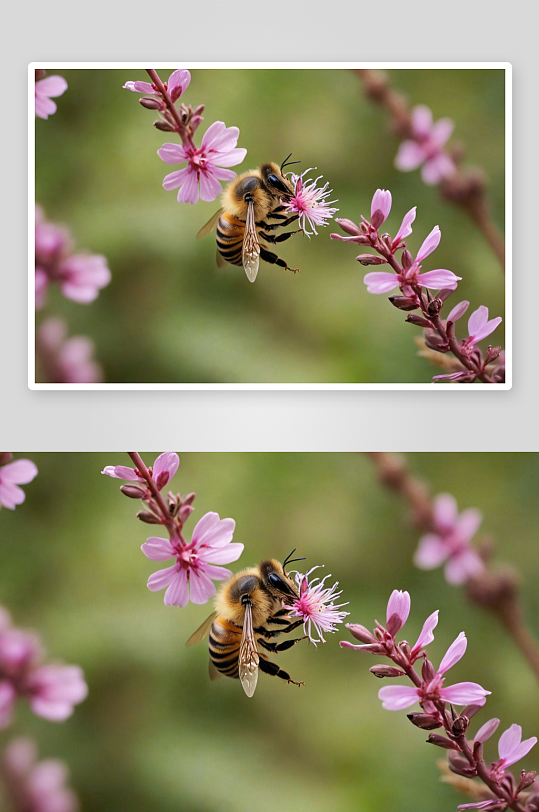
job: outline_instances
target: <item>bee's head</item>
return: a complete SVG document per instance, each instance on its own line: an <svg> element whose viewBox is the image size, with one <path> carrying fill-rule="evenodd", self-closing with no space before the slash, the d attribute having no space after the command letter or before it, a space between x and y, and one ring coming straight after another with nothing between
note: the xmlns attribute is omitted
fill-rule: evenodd
<svg viewBox="0 0 539 812"><path fill-rule="evenodd" d="M279 598L298 598L298 594L295 586L293 582L285 572L282 565L278 561L272 560L268 560L261 563L260 568L262 577L266 586L272 594Z"/></svg>
<svg viewBox="0 0 539 812"><path fill-rule="evenodd" d="M263 180L267 189L276 197L282 197L289 198L294 194L294 190L289 180L283 175L280 167L274 163L268 163L262 165L260 169Z"/></svg>

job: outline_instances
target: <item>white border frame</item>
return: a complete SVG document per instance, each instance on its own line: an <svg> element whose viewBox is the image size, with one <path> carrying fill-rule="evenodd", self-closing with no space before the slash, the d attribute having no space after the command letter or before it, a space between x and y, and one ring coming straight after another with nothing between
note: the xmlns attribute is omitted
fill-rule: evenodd
<svg viewBox="0 0 539 812"><path fill-rule="evenodd" d="M512 388L512 151L512 64L507 62L329 62L322 63L304 62L189 62L180 66L190 69L299 69L353 69L358 68L381 69L500 69L505 71L505 234L506 256L505 294L506 382L497 385L478 383L468 385L449 383L438 384L432 383L383 383L273 384L251 383L195 384L191 383L163 384L124 384L114 383L88 384L43 384L35 382L35 104L34 99L35 69L140 69L145 67L139 62L49 62L29 63L28 74L28 235L29 239L28 272L28 389L33 390L110 390L145 391L194 390L198 391L227 390L241 391L288 390L353 390L424 390L445 392L469 390L506 391ZM176 70L179 63L160 62L153 65L158 70Z"/></svg>

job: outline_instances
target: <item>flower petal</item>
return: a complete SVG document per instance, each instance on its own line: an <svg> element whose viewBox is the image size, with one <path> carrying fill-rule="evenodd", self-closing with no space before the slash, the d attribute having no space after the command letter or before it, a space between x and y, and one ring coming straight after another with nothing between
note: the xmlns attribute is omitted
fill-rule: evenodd
<svg viewBox="0 0 539 812"><path fill-rule="evenodd" d="M479 684L471 682L461 682L440 690L440 695L443 700L459 705L476 704L484 705L486 699L486 695L490 695L491 692L484 689Z"/></svg>
<svg viewBox="0 0 539 812"><path fill-rule="evenodd" d="M412 649L412 655L414 655L427 645L431 643L434 639L433 629L435 628L438 622L438 618L439 610L435 610L426 620L415 644Z"/></svg>
<svg viewBox="0 0 539 812"><path fill-rule="evenodd" d="M161 148L157 150L157 153L164 162L172 164L182 163L188 159L188 157L182 145L174 143L165 143Z"/></svg>
<svg viewBox="0 0 539 812"><path fill-rule="evenodd" d="M393 241L394 244L399 243L398 242L411 234L412 232L411 224L415 220L417 207L413 207L404 217L398 232Z"/></svg>
<svg viewBox="0 0 539 812"><path fill-rule="evenodd" d="M479 554L473 548L466 548L459 553L453 554L447 563L444 571L446 580L451 584L458 585L466 582L472 577L479 575L484 571L485 566Z"/></svg>
<svg viewBox="0 0 539 812"><path fill-rule="evenodd" d="M156 572L151 575L150 576L147 583L148 588L152 591L157 591L167 586L169 586L175 577L178 571L178 567L175 563L173 566Z"/></svg>
<svg viewBox="0 0 539 812"><path fill-rule="evenodd" d="M0 467L0 481L18 484L26 484L30 482L34 479L38 472L37 466L31 461L27 459L19 459Z"/></svg>
<svg viewBox="0 0 539 812"><path fill-rule="evenodd" d="M190 587L190 598L192 603L199 604L204 604L215 594L216 590L215 586L209 577L202 569L191 570Z"/></svg>
<svg viewBox="0 0 539 812"><path fill-rule="evenodd" d="M399 286L399 279L396 274L385 272L372 272L367 274L366 274L363 280L367 286L367 290L369 293L382 294L390 291Z"/></svg>
<svg viewBox="0 0 539 812"><path fill-rule="evenodd" d="M165 605L170 605L183 607L189 602L189 591L187 583L187 573L185 569L180 569L172 580L164 596L164 601Z"/></svg>
<svg viewBox="0 0 539 812"><path fill-rule="evenodd" d="M416 257L416 262L420 263L437 248L441 239L441 232L438 225L436 225L429 234L422 244Z"/></svg>
<svg viewBox="0 0 539 812"><path fill-rule="evenodd" d="M416 688L405 686L387 686L379 690L378 697L382 702L384 709L397 711L412 706L418 699L418 692Z"/></svg>
<svg viewBox="0 0 539 812"><path fill-rule="evenodd" d="M450 551L448 546L441 537L433 533L423 535L420 540L413 559L414 564L421 569L432 569L437 567L446 560L449 555Z"/></svg>
<svg viewBox="0 0 539 812"><path fill-rule="evenodd" d="M419 274L417 279L420 285L432 289L447 289L452 290L456 289L458 283L462 278L457 276L452 272L446 269L437 269L423 274Z"/></svg>
<svg viewBox="0 0 539 812"><path fill-rule="evenodd" d="M397 154L394 161L395 167L401 171L411 171L419 167L425 158L425 152L417 142L412 140L406 140L401 143Z"/></svg>
<svg viewBox="0 0 539 812"><path fill-rule="evenodd" d="M149 559L157 561L167 560L175 556L175 552L170 540L170 539L155 537L149 537L146 542L141 545L141 549L143 552Z"/></svg>
<svg viewBox="0 0 539 812"><path fill-rule="evenodd" d="M461 632L448 649L441 662L437 674L442 675L460 660L466 651L467 645L467 640L464 632Z"/></svg>
<svg viewBox="0 0 539 812"><path fill-rule="evenodd" d="M409 615L411 602L409 593L407 591L395 590L392 593L388 602L386 613L386 620L387 624L394 615L398 616L400 623L393 633L394 635L401 628L404 626Z"/></svg>

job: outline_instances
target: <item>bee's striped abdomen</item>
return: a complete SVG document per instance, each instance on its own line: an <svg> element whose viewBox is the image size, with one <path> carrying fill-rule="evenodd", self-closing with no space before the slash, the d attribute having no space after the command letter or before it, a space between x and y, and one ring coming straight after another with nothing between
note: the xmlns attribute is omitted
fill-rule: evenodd
<svg viewBox="0 0 539 812"><path fill-rule="evenodd" d="M216 241L218 250L222 257L229 263L233 265L242 265L242 253L245 230L245 222L231 215L224 213L219 219L217 227Z"/></svg>
<svg viewBox="0 0 539 812"><path fill-rule="evenodd" d="M227 621L221 617L217 617L211 626L209 638L209 652L211 661L217 670L224 675L230 677L235 678L239 678L238 664L242 629Z"/></svg>

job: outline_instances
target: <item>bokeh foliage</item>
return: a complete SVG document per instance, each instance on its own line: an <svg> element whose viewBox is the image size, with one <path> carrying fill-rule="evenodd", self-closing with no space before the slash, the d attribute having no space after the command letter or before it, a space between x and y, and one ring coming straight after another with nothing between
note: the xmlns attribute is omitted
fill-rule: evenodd
<svg viewBox="0 0 539 812"><path fill-rule="evenodd" d="M106 464L130 464L122 453L46 454L23 454L36 462L40 475L25 488L27 501L13 512L0 511L0 604L9 607L17 624L41 632L51 658L82 665L89 684L89 697L66 723L57 726L35 717L19 702L14 728L1 733L1 746L15 733L31 733L39 743L41 755L66 759L85 812L148 811L238 812L310 809L314 812L449 811L467 800L440 782L435 760L445 753L425 744L426 733L411 726L403 713L384 712L376 694L382 684L367 672L378 659L339 648L338 639L350 639L344 629L317 649L304 643L276 657L295 679L306 680L304 689L261 675L254 699L247 699L236 680L208 681L206 647L184 648L184 642L210 612L210 606L164 607L162 593L149 593L145 581L160 565L145 558L139 545L160 531L133 518L139 504L119 493L120 482L99 474ZM269 555L282 560L296 546L309 567L320 564L340 582L352 620L372 628L375 617L384 622L387 598L395 587L410 591L413 607L403 637L414 642L425 618L438 607L441 620L429 652L436 665L459 632L465 629L469 643L465 657L449 674L449 683L472 679L493 692L471 730L495 715L502 719L502 729L517 721L526 737L537 734L539 688L514 644L490 616L465 602L461 590L447 585L440 569L426 574L410 565L419 534L406 522L407 507L378 484L371 461L359 454L183 454L173 490L196 491L195 512L186 527L188 537L196 520L210 509L237 521L234 540L246 544L243 556L231 568L236 571ZM539 458L537 454L409 454L412 472L430 481L434 493L450 490L462 508L476 506L485 514L481 532L494 536L497 545L496 562L510 562L521 571L525 615L537 638L539 564L537 554ZM539 766L535 750L514 770ZM486 745L486 758L497 758L496 737ZM142 456L150 464L156 455L148 452Z"/></svg>
<svg viewBox="0 0 539 812"><path fill-rule="evenodd" d="M294 275L262 262L258 280L251 286L240 268L216 269L214 239L196 240L195 235L220 203L177 204L175 193L162 190L163 176L176 168L162 163L155 151L171 137L152 128L153 114L138 105L138 95L122 88L127 80L148 80L143 69L115 70L58 70L68 81L68 91L58 99L58 112L46 121L36 120L36 196L51 221L67 223L79 247L107 256L114 280L91 306L76 305L52 290L47 310L64 314L72 332L91 335L109 383L217 382L380 383L428 382L437 371L417 355L413 337L420 333L386 302L386 297L367 294L362 280L366 270L355 261L358 247L331 241L329 234L339 229L332 223L310 241L301 234L278 246L278 253L302 273ZM417 204L418 214L408 245L414 254L435 224L441 225L442 243L423 269L448 268L463 278L453 302L468 298L474 309L484 303L492 315L504 315L504 280L496 259L469 218L422 183L418 172L400 174L392 165L399 145L384 111L365 98L357 76L347 70L283 69L194 70L184 103L206 104L205 119L196 135L199 143L204 131L215 119L240 128L239 146L247 148L247 157L238 172L272 159L280 163L291 150L303 169L314 167L331 184L341 216L358 222L361 214L369 216L371 196L378 187L392 190L394 208L386 227L395 234L405 212ZM504 71L497 69L410 69L388 71L393 85L407 94L411 104L429 104L435 117L450 116L457 126L453 138L466 144L468 163L480 166L489 178L493 220L502 231L504 222ZM503 344L503 323L491 340Z"/></svg>

